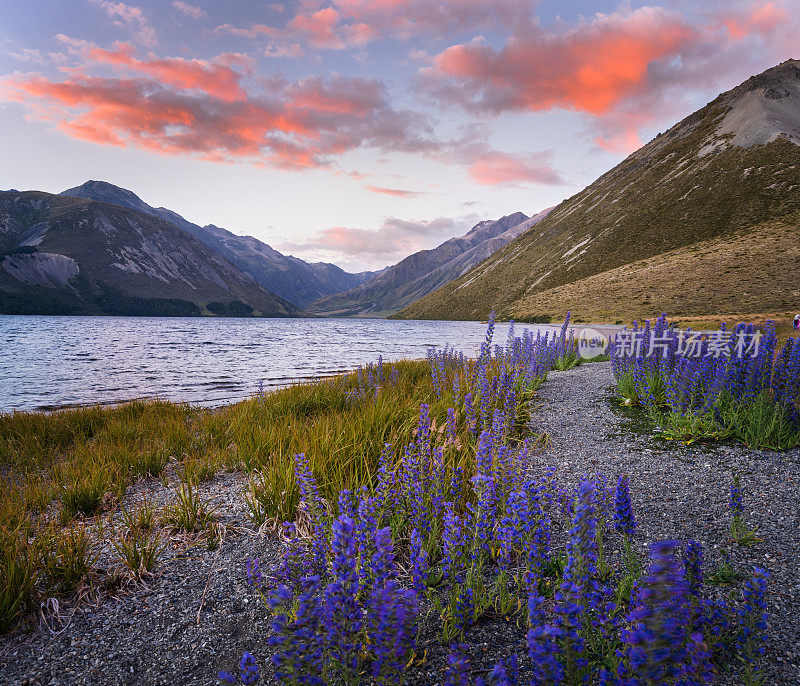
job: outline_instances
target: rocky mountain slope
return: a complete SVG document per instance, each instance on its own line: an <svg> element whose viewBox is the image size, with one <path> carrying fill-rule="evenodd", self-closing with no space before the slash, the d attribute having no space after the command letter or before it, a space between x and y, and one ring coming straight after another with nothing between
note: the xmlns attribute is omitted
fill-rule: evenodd
<svg viewBox="0 0 800 686"><path fill-rule="evenodd" d="M184 315L293 316L302 314L297 307L259 285L197 239L163 219L119 205L34 191L24 192L0 192L0 313L64 314Z"/></svg>
<svg viewBox="0 0 800 686"><path fill-rule="evenodd" d="M482 221L462 237L450 239L436 248L415 253L360 286L345 293L330 296L311 303L308 307L309 312L331 316L364 316L379 317L391 314L456 278L491 255L500 248L543 219L550 210L546 210L531 217L519 212L504 217L495 221Z"/></svg>
<svg viewBox="0 0 800 686"><path fill-rule="evenodd" d="M212 225L200 226L187 220L177 213L162 207L156 208L147 204L131 191L103 181L88 181L82 185L63 191L61 195L88 199L120 205L167 221L195 237L261 285L299 307L303 307L313 300L330 294L349 290L374 276L375 272L349 273L335 265L327 263L308 263L292 256L284 255L254 237L237 235L225 229Z"/></svg>
<svg viewBox="0 0 800 686"><path fill-rule="evenodd" d="M494 307L500 316L521 319L561 317L569 307L578 318L600 320L648 316L665 310L673 314L714 314L724 308L742 308L738 312L768 312L798 303L800 291L796 286L796 254L800 205L800 62L791 59L750 79L720 96L637 151L578 194L558 205L544 220L467 273L397 313L400 318L482 319Z"/></svg>

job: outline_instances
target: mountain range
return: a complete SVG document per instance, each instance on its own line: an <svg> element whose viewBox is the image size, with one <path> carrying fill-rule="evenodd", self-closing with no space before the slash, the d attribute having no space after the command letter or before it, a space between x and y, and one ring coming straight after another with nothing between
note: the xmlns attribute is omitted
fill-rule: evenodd
<svg viewBox="0 0 800 686"><path fill-rule="evenodd" d="M0 191L0 313L55 314L305 316L304 307L316 315L344 315L379 316L390 314L451 279L496 250L537 220L520 213L478 224L465 237L452 239L433 250L413 254L395 266L379 272L348 273L332 263L311 263L282 254L254 237L238 235L214 225L198 226L168 208L150 206L132 191L101 181L90 181L56 195L35 191ZM337 311L319 305L338 292L350 308Z"/></svg>
<svg viewBox="0 0 800 686"><path fill-rule="evenodd" d="M303 314L299 308L264 288L194 237L163 219L115 204L33 191L0 191L0 312L30 314L219 315L250 316L297 316Z"/></svg>
<svg viewBox="0 0 800 686"><path fill-rule="evenodd" d="M800 61L789 60L743 82L655 138L583 190L556 207L544 219L477 266L397 313L398 318L481 319L493 308L500 317L538 322L562 316L568 310L583 321L627 321L665 311L675 315L782 312L799 309L800 297L797 275L800 251Z"/></svg>
<svg viewBox="0 0 800 686"><path fill-rule="evenodd" d="M573 197L530 218L521 212L478 223L465 235L413 254L382 271L351 274L330 263L309 263L280 253L259 240L212 225L198 226L170 210L150 206L132 192L102 181L90 181L57 195L34 191L0 191L0 312L35 313L284 316L354 316L443 319L484 319L493 308L500 318L543 322L572 310L575 319L586 321L623 321L665 311L677 316L784 312L798 309L800 294L796 276L800 245L800 61L788 60L724 93L649 142Z"/></svg>
<svg viewBox="0 0 800 686"><path fill-rule="evenodd" d="M82 198L118 205L165 220L190 234L224 258L260 285L302 309L310 302L324 296L353 288L374 276L377 272L348 273L335 265L323 262L308 263L295 257L284 255L252 236L241 236L212 224L200 226L189 221L174 211L161 207L155 208L146 203L131 191L103 181L89 181L81 185L64 191L60 195Z"/></svg>
<svg viewBox="0 0 800 686"><path fill-rule="evenodd" d="M543 219L548 214L549 208L529 218L520 211L493 221L489 220L478 223L464 236L450 239L433 249L420 251L409 256L358 287L343 293L328 296L311 303L307 308L309 312L329 316L363 316L378 317L390 315L464 273Z"/></svg>

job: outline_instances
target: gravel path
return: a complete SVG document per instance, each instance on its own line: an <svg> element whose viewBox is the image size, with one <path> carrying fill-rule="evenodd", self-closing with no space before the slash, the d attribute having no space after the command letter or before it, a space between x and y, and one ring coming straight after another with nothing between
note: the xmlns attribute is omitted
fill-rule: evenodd
<svg viewBox="0 0 800 686"><path fill-rule="evenodd" d="M551 373L539 392L540 410L533 415L533 427L550 435L551 443L543 458L535 460L539 467L557 464L557 478L563 486L574 486L582 474L603 474L614 481L619 474L628 474L640 545L660 539L697 539L703 546L708 573L728 554L735 567L746 572L756 565L770 570L768 602L769 613L767 644L763 664L767 684L800 684L800 491L800 450L778 453L752 450L738 445L685 446L662 440L649 433L648 423L629 418L636 413L617 409L612 402L614 382L610 363L594 363L560 373ZM749 548L733 544L730 534L729 491L734 472L740 475L747 523L756 528L762 541ZM722 674L721 683L738 683L736 678Z"/></svg>
<svg viewBox="0 0 800 686"><path fill-rule="evenodd" d="M702 543L711 569L728 553L735 566L748 570L754 563L770 569L768 648L764 662L768 684L800 684L800 573L800 535L797 486L800 481L800 450L785 454L764 453L735 446L689 447L658 441L612 405L610 391L613 381L609 363L594 363L564 373L552 373L539 392L540 403L531 420L534 429L548 432L552 441L545 452L532 457L531 469L542 472L555 465L558 485L572 488L583 474L605 474L611 483L621 473L629 474L640 548L655 539L693 537ZM97 602L78 604L67 628L55 636L45 627L32 634L0 638L0 684L215 684L217 670L234 668L243 650L258 652L269 629L264 605L244 581L244 561L255 554L266 564L278 557L279 543L252 530L244 516L241 491L245 481L241 474L221 475L200 487L204 497L217 505L220 520L230 531L218 549L209 551L203 543L175 538L148 587L127 587ZM491 616L470 631L472 668L485 669L500 657L524 648L524 631ZM733 471L741 475L748 522L757 527L763 541L748 549L730 543L728 493ZM435 643L433 628L423 626L423 638L430 632L428 664L414 668L411 683L441 683L445 649ZM162 503L171 492L156 481L130 489L125 502L148 495ZM737 678L723 674L719 682L734 684ZM57 632L60 627L51 615L50 624ZM61 615L73 611L62 606Z"/></svg>

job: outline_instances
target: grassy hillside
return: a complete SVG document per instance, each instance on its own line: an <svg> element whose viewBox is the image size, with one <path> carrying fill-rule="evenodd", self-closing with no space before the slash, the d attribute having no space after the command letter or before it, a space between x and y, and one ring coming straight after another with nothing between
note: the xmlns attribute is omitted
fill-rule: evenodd
<svg viewBox="0 0 800 686"><path fill-rule="evenodd" d="M628 265L637 272L640 262L703 242L758 234L759 227L784 217L786 226L796 226L800 202L800 147L784 137L747 148L732 143L733 133L719 133L727 116L745 94L768 92L776 82L800 81L800 70L795 63L786 63L723 95L649 143L581 192L559 205L547 218L468 273L399 312L397 318L476 319L495 308L500 316L535 314L537 308L550 307L559 297L554 289L563 288L578 302L610 299L600 275ZM760 310L791 297L784 288L781 296L758 289L755 282L773 275L744 271L736 281L734 294L715 287L717 275L700 269L690 281L694 289L705 289L715 297L691 297L684 307L712 312L720 308L719 298L734 298L736 292L746 291L753 308ZM638 271L642 287L617 290L614 303L603 309L613 317L639 311L648 292L664 294L677 285L667 269ZM696 269L692 260L681 259L681 270ZM679 292L676 304L666 310L684 309Z"/></svg>
<svg viewBox="0 0 800 686"><path fill-rule="evenodd" d="M703 241L650 258L641 260L574 282L523 297L510 308L509 315L517 321L546 316L556 319L570 309L575 319L586 321L621 321L626 323L666 311L677 317L693 317L731 313L777 313L800 308L800 284L797 279L800 262L800 213L782 219L766 222L752 229Z"/></svg>

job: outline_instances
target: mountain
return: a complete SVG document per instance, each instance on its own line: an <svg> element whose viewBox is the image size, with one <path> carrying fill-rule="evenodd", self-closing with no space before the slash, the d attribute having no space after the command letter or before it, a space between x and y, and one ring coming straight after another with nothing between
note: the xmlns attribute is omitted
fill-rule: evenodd
<svg viewBox="0 0 800 686"><path fill-rule="evenodd" d="M292 256L285 256L252 236L241 236L214 225L199 226L187 220L177 213L162 207L156 208L147 204L131 191L106 182L90 180L79 186L63 191L60 195L82 198L115 204L157 217L171 223L195 237L261 285L299 307L303 307L311 301L330 294L349 290L374 276L376 272L348 273L335 265L327 263L308 263Z"/></svg>
<svg viewBox="0 0 800 686"><path fill-rule="evenodd" d="M743 82L658 136L579 193L557 206L544 220L467 273L401 311L399 318L463 319L484 318L493 307L500 317L534 320L561 316L570 308L579 319L591 321L627 320L665 311L675 315L779 312L798 308L797 261L800 232L800 62L791 59Z"/></svg>
<svg viewBox="0 0 800 686"><path fill-rule="evenodd" d="M509 215L495 221L483 221L475 226L463 237L450 239L436 248L412 254L360 286L347 292L326 297L309 304L307 308L309 312L331 316L366 316L379 317L391 314L461 275L544 218L550 210L546 210L530 218L520 212Z"/></svg>
<svg viewBox="0 0 800 686"><path fill-rule="evenodd" d="M22 192L0 192L0 313L49 314L197 315L204 314L247 316L295 316L303 314L297 307L259 285L194 237L163 219L119 205L34 191Z"/></svg>

